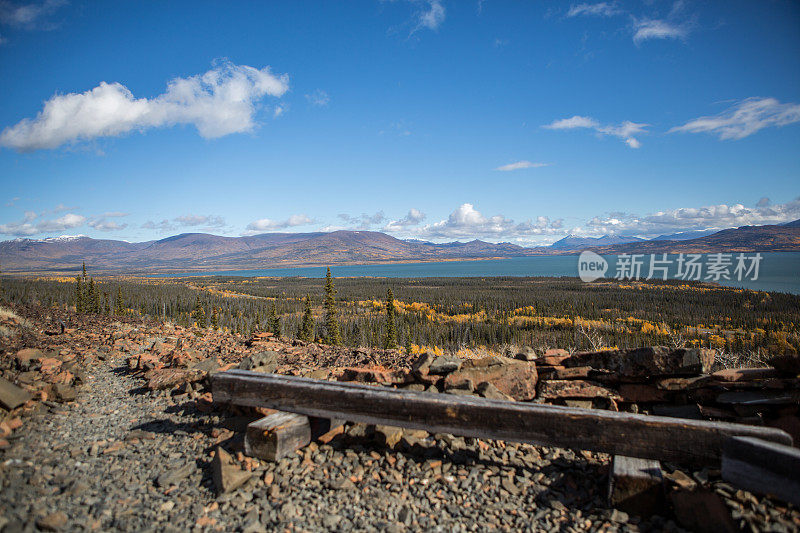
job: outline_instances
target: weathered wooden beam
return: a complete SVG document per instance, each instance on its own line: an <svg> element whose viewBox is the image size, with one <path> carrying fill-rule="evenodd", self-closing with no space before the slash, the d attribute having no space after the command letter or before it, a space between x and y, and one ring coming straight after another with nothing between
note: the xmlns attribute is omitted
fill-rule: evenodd
<svg viewBox="0 0 800 533"><path fill-rule="evenodd" d="M800 449L749 437L731 437L723 444L722 467L722 476L724 480L747 490L764 494L772 494L787 502L800 506Z"/></svg>
<svg viewBox="0 0 800 533"><path fill-rule="evenodd" d="M629 513L646 517L660 512L664 504L664 494L663 477L659 461L616 455L613 460L609 480L608 494L609 498L609 505Z"/></svg>
<svg viewBox="0 0 800 533"><path fill-rule="evenodd" d="M682 463L719 465L723 441L729 436L751 436L790 445L792 440L788 433L773 428L659 417L590 409L585 409L442 394L431 394L393 388L324 381L288 376L232 370L211 377L214 402L276 409L319 417L344 419L349 421L393 426L482 438L524 442Z"/></svg>
<svg viewBox="0 0 800 533"><path fill-rule="evenodd" d="M249 456L271 461L277 461L284 457L309 444L311 440L311 430L308 417L299 414L284 412L279 412L264 417L249 424L246 429L244 442L245 454Z"/></svg>

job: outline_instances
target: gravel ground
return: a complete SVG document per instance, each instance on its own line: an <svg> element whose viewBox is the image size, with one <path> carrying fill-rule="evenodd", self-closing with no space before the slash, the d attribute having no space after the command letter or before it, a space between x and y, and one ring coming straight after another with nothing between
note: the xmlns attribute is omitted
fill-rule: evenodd
<svg viewBox="0 0 800 533"><path fill-rule="evenodd" d="M369 426L353 425L329 444L313 445L277 463L260 462L241 456L241 430L253 417L198 412L190 395L171 396L148 391L122 367L122 360L110 359L87 369L87 383L76 402L68 404L43 403L14 435L8 448L0 452L0 527L1 531L68 530L182 531L189 530L252 531L274 530L307 531L431 530L438 531L529 530L541 531L612 530L628 531L681 530L672 521L657 516L645 521L605 506L605 488L609 457L583 452L408 432L390 449L382 433ZM252 471L250 479L238 489L218 496L211 475L212 452L218 443L235 456L239 467Z"/></svg>

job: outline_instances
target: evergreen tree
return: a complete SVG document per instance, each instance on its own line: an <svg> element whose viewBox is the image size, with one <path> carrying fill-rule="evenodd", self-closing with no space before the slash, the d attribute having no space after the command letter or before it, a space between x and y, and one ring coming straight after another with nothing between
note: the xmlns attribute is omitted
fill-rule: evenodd
<svg viewBox="0 0 800 533"><path fill-rule="evenodd" d="M312 311L311 299L310 295L306 295L305 299L304 312L303 312L301 328L299 335L300 339L311 343L314 339L314 323Z"/></svg>
<svg viewBox="0 0 800 533"><path fill-rule="evenodd" d="M203 307L200 301L198 296L193 310L191 314L200 328L206 328L206 315Z"/></svg>
<svg viewBox="0 0 800 533"><path fill-rule="evenodd" d="M109 293L107 292L103 292L104 298L104 314L108 316L111 314L110 301Z"/></svg>
<svg viewBox="0 0 800 533"><path fill-rule="evenodd" d="M407 355L410 355L412 351L411 335L410 331L406 331L405 341L405 345L404 347Z"/></svg>
<svg viewBox="0 0 800 533"><path fill-rule="evenodd" d="M85 285L87 279L86 268L85 262L83 262L82 267L82 278Z"/></svg>
<svg viewBox="0 0 800 533"><path fill-rule="evenodd" d="M121 291L121 287L119 287L115 298L114 307L114 314L118 316L123 316L125 313L125 309Z"/></svg>
<svg viewBox="0 0 800 533"><path fill-rule="evenodd" d="M215 331L219 329L219 316L218 311L219 311L218 307L214 306L213 308L212 306L211 325Z"/></svg>
<svg viewBox="0 0 800 533"><path fill-rule="evenodd" d="M332 345L341 345L341 338L337 314L335 296L336 292L330 270L328 266L326 275L324 304L325 314L325 336L322 342Z"/></svg>
<svg viewBox="0 0 800 533"><path fill-rule="evenodd" d="M281 331L280 320L277 314L276 300L273 300L272 305L269 310L268 327L270 331L277 337L280 337Z"/></svg>
<svg viewBox="0 0 800 533"><path fill-rule="evenodd" d="M397 333L395 322L395 310L393 293L390 287L387 291L386 306L387 323L386 326L386 335L384 343L384 347L387 349L394 349L398 348Z"/></svg>

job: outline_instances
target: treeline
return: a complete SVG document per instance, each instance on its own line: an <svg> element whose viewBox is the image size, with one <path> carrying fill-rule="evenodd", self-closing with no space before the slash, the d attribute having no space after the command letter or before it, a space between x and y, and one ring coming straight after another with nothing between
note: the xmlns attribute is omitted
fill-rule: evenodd
<svg viewBox="0 0 800 533"><path fill-rule="evenodd" d="M353 346L434 346L449 350L476 346L495 347L506 344L582 349L613 346L624 348L656 344L686 344L715 347L730 352L792 353L800 349L800 296L750 291L671 281L628 283L605 281L587 284L573 278L429 278L407 279L339 278L335 279L210 277L173 279L93 279L81 276L80 280L32 280L8 278L4 281L5 297L13 301L75 307L80 312L138 315L173 321L184 326L216 327L247 335L257 331L273 331L285 337L311 339Z"/></svg>

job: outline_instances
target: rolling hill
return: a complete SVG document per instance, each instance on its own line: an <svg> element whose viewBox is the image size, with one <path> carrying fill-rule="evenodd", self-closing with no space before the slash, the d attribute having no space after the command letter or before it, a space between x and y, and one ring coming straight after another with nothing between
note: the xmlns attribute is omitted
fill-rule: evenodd
<svg viewBox="0 0 800 533"><path fill-rule="evenodd" d="M402 240L380 232L366 231L346 231L303 233L271 233L252 236L228 237L199 233L186 233L158 240L136 243L79 236L42 239L18 239L0 242L0 265L5 273L66 273L76 271L84 260L95 272L140 274L147 273L196 272L220 270L241 270L277 267L498 258L526 256L575 254L587 248L602 254L637 253L696 253L772 251L800 251L800 229L798 225L787 224L778 226L748 226L725 230L693 239L679 240L637 240L631 243L629 237L602 237L598 239L569 237L547 247L526 248L510 243L490 243L479 240L464 242L434 243L416 240Z"/></svg>

